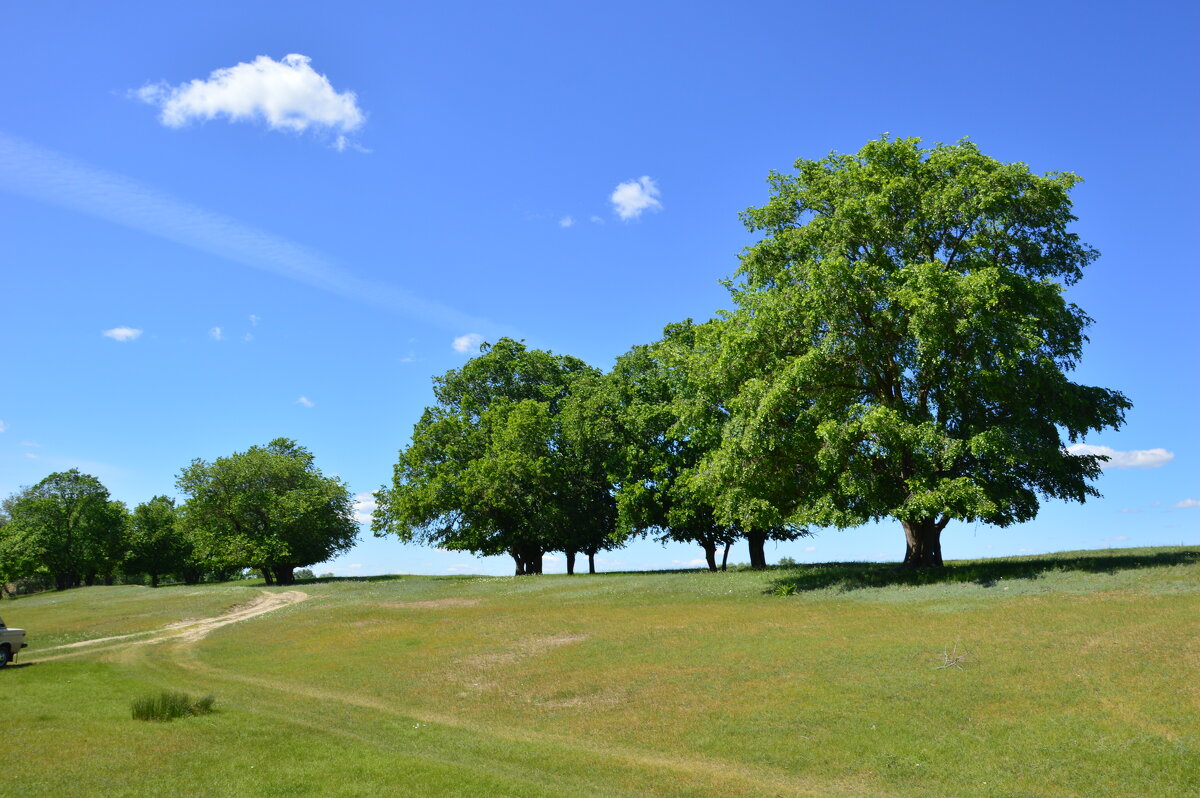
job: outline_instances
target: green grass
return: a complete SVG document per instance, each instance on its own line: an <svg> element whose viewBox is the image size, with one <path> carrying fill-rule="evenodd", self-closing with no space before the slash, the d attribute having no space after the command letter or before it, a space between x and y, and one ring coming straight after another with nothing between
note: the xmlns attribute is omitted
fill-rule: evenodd
<svg viewBox="0 0 1200 798"><path fill-rule="evenodd" d="M186 693L170 690L164 690L134 699L131 703L131 717L136 720L151 721L169 721L177 718L207 714L213 711L216 697L209 695L196 700Z"/></svg>
<svg viewBox="0 0 1200 798"><path fill-rule="evenodd" d="M29 630L29 649L0 675L7 761L20 762L24 794L176 795L552 795L1200 796L1200 552L1192 548L1091 552L951 564L944 572L915 574L876 564L836 564L721 573L685 572L507 578L417 577L309 582L298 586L310 599L214 631L204 640L148 642L168 623L218 614L261 593L261 584L178 588L89 588L4 602L4 620ZM164 689L218 694L222 710L181 724L144 724L130 718L130 701ZM72 650L48 646L118 634L136 636ZM965 656L958 667L943 668L948 652Z"/></svg>

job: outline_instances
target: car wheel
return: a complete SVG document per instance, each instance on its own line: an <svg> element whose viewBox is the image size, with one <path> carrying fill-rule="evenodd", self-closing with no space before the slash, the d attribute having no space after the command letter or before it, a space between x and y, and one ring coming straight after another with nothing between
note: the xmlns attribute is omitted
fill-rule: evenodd
<svg viewBox="0 0 1200 798"><path fill-rule="evenodd" d="M6 666L11 658L10 650L6 647L0 649L0 667Z"/></svg>

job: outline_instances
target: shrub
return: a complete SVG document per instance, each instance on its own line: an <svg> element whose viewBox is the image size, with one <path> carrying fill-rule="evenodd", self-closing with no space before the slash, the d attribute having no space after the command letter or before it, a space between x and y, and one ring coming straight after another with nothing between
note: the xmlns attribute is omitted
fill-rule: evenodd
<svg viewBox="0 0 1200 798"><path fill-rule="evenodd" d="M132 719L151 721L168 721L182 716L207 714L213 711L215 696L207 695L195 701L188 694L176 691L165 690L158 694L153 694L136 699L131 704Z"/></svg>

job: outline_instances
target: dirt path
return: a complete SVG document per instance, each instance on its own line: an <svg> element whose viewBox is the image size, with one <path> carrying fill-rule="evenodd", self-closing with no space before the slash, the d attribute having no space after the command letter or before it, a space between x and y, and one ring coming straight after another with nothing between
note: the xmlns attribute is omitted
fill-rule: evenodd
<svg viewBox="0 0 1200 798"><path fill-rule="evenodd" d="M139 646L170 641L188 643L199 641L216 629L255 617L307 599L309 594L296 590L275 593L266 591L247 603L236 605L220 615L201 619L190 619L170 624L162 629L86 640L39 650L37 659L31 662L43 662L105 649L122 642L127 646ZM39 656L44 652L60 652L47 656Z"/></svg>

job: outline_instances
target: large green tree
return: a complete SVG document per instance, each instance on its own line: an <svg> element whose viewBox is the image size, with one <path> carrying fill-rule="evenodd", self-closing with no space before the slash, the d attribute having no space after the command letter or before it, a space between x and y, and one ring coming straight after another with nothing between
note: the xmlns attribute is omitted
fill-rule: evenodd
<svg viewBox="0 0 1200 798"><path fill-rule="evenodd" d="M124 555L124 536L127 513L123 504L110 500L108 491L96 477L72 470L51 474L36 485L23 491L9 509L11 520L3 529L5 558L12 566L41 569L50 574L57 590L93 583L99 576L110 582Z"/></svg>
<svg viewBox="0 0 1200 798"><path fill-rule="evenodd" d="M379 490L372 528L377 535L396 534L400 539L485 555L508 554L514 558L517 574L541 573L543 553L560 549L569 554L590 549L597 527L579 528L581 502L604 505L604 469L588 464L589 450L581 438L564 433L563 414L576 384L599 373L579 359L528 348L523 343L503 337L493 345L484 344L479 355L434 380L435 405L427 408L415 427L410 445L400 452L391 486Z"/></svg>
<svg viewBox="0 0 1200 798"><path fill-rule="evenodd" d="M349 486L338 478L325 476L315 465L313 455L291 439L277 438L264 447L255 446L209 463L199 458L180 472L176 485L189 497L184 508L184 524L210 566L219 569L252 567L260 570L268 584L292 584L294 568L316 564L352 547L359 531L354 518L353 501Z"/></svg>
<svg viewBox="0 0 1200 798"><path fill-rule="evenodd" d="M128 554L125 565L129 572L148 574L152 587L157 587L161 575L168 574L183 575L187 568L191 549L190 540L178 522L178 511L172 497L157 496L135 507L130 518L128 541Z"/></svg>
<svg viewBox="0 0 1200 798"><path fill-rule="evenodd" d="M1074 219L1069 193L1081 179L1070 173L1035 174L1024 163L1003 163L985 155L970 141L924 148L918 139L881 138L852 153L795 162L795 174L770 174L771 201L742 214L747 228L765 236L745 252L730 288L737 308L721 324L721 346L703 374L725 399L730 415L719 446L703 465L703 479L725 521L745 524L781 512L795 523L844 527L891 516L902 524L906 538L905 563L933 567L942 563L941 533L952 518L1005 526L1034 518L1041 499L1086 500L1104 457L1070 454L1063 445L1093 431L1119 427L1129 403L1120 392L1074 383L1067 377L1081 356L1089 318L1063 295L1098 254L1069 229Z"/></svg>
<svg viewBox="0 0 1200 798"><path fill-rule="evenodd" d="M636 346L619 358L608 376L621 446L615 477L621 529L627 534L649 534L661 542L697 543L703 550L709 570L717 570L716 551L723 547L722 568L732 542L743 537L747 540L752 567L766 567L765 544L767 540L791 540L806 532L781 519L758 517L751 525L719 519L709 495L697 479L696 469L703 458L718 445L727 413L719 401L695 376L698 365L706 363L707 348L714 343L713 322L697 325L690 320L666 326L662 340L653 344Z"/></svg>

